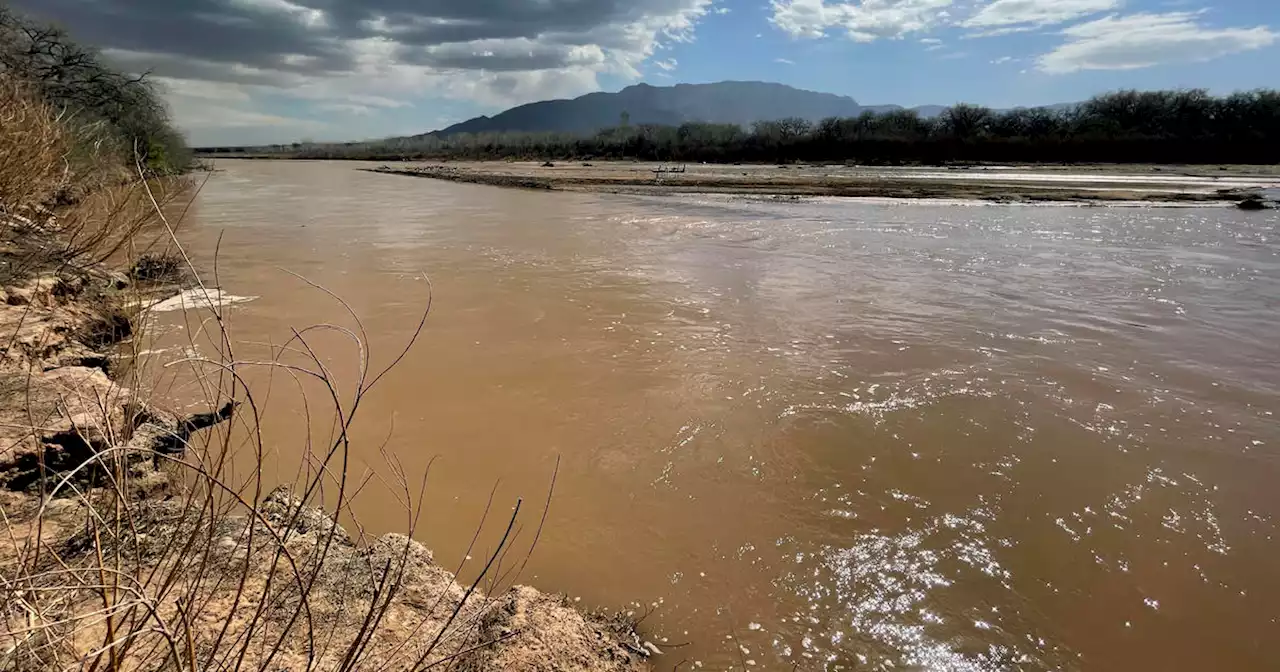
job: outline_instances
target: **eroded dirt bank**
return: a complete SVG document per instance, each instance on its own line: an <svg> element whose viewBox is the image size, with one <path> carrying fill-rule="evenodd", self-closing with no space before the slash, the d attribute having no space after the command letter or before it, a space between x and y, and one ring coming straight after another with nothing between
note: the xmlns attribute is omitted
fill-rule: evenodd
<svg viewBox="0 0 1280 672"><path fill-rule="evenodd" d="M484 594L484 585L461 585L424 546L400 533L371 538L344 530L327 511L285 486L268 493L196 492L218 481L186 478L190 472L209 473L209 455L196 450L194 438L236 414L233 402L190 417L172 413L128 387L129 356L119 354L146 316L135 307L141 294L135 278L97 268L56 267L17 274L19 262L40 252L24 246L5 223L4 284L0 296L0 515L5 530L0 545L0 669L71 669L101 658L106 669L324 669L592 670L601 672L649 669L646 660L657 648L644 642L626 618L579 612L567 599L519 585Z"/></svg>
<svg viewBox="0 0 1280 672"><path fill-rule="evenodd" d="M1007 202L1239 202L1249 195L1280 186L1280 177L1226 166L1214 171L1164 167L1040 167L1011 170L987 167L968 169L947 168L909 169L814 165L749 165L665 164L630 162L577 162L551 163L494 161L490 162L407 163L387 164L370 170L374 172L518 188L652 194L707 193L750 195L865 197L904 199L942 198Z"/></svg>

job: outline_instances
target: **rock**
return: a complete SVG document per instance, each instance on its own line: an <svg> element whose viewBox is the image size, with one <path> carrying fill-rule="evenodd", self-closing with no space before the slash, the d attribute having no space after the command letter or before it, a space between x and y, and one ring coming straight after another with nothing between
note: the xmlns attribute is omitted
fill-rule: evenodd
<svg viewBox="0 0 1280 672"><path fill-rule="evenodd" d="M29 279L23 283L7 287L5 303L12 306L24 306L31 305L46 308L51 308L81 294L85 288L86 281L83 275L67 274L62 275L44 274Z"/></svg>
<svg viewBox="0 0 1280 672"><path fill-rule="evenodd" d="M516 586L505 594L490 598L494 602L480 622L478 634L481 642L507 637L491 647L476 652L476 657L462 664L464 670L508 670L518 672L552 672L562 670L577 670L595 672L619 672L648 669L643 660L652 649L638 644L628 646L625 638L605 623L575 610L562 597L545 594L526 586Z"/></svg>
<svg viewBox="0 0 1280 672"><path fill-rule="evenodd" d="M61 277L45 275L5 289L0 307L0 334L7 334L8 346L0 358L0 366L33 367L48 369L69 365L100 366L105 362L101 357L85 356L84 349L93 350L130 332L127 326L128 315L97 300L87 300L83 295L91 281L84 275L65 274Z"/></svg>
<svg viewBox="0 0 1280 672"><path fill-rule="evenodd" d="M104 286L108 289L119 291L126 289L131 285L131 280L127 274L121 272L111 271L105 273Z"/></svg>
<svg viewBox="0 0 1280 672"><path fill-rule="evenodd" d="M38 481L42 453L45 473L74 469L101 447L123 441L129 434L125 406L131 399L130 392L114 383L101 369L71 366L44 371L32 371L0 375L0 483L13 489L24 489Z"/></svg>
<svg viewBox="0 0 1280 672"><path fill-rule="evenodd" d="M1243 210L1252 211L1265 210L1271 207L1261 196L1255 195L1250 195L1237 203L1237 208Z"/></svg>
<svg viewBox="0 0 1280 672"><path fill-rule="evenodd" d="M46 372L61 368L70 367L100 369L105 372L110 370L111 358L107 355L77 342L73 342L61 351L47 358L43 367Z"/></svg>
<svg viewBox="0 0 1280 672"><path fill-rule="evenodd" d="M229 403L215 412L181 416L138 403L131 391L116 384L100 367L66 366L43 371L0 374L0 485L23 490L38 481L42 452L45 472L72 471L105 447L121 448L130 464L138 494L165 492L171 485L167 474L155 467L155 453L175 454L183 452L192 433L228 419L236 407Z"/></svg>
<svg viewBox="0 0 1280 672"><path fill-rule="evenodd" d="M110 445L113 441L112 432L121 428L110 426L110 421L104 418L104 414L98 413L80 413L56 421L44 429L43 440L47 443L62 443L72 437L88 446L100 447Z"/></svg>
<svg viewBox="0 0 1280 672"><path fill-rule="evenodd" d="M6 304L12 306L27 306L32 302L35 296L35 289L29 286L17 286L10 287L6 293Z"/></svg>
<svg viewBox="0 0 1280 672"><path fill-rule="evenodd" d="M82 511L85 506L82 499L76 498L66 498L64 499L51 499L46 502L44 508L44 512L48 515L56 516L61 515L76 514Z"/></svg>
<svg viewBox="0 0 1280 672"><path fill-rule="evenodd" d="M130 466L130 479L131 493L134 497L145 498L157 498L171 493L173 484L167 471L160 468L154 460L148 459L134 461ZM146 457L133 452L132 457Z"/></svg>
<svg viewBox="0 0 1280 672"><path fill-rule="evenodd" d="M403 534L390 533L378 538L372 545L372 555L384 554L393 557L404 555L408 561L429 564L433 563L434 559L432 551L420 543Z"/></svg>
<svg viewBox="0 0 1280 672"><path fill-rule="evenodd" d="M311 506L294 496L290 487L285 484L274 489L263 501L260 506L260 512L267 521L278 530L290 529L299 534L313 534L319 537L328 536L332 531L336 542L348 546L353 545L347 532L325 511L318 507Z"/></svg>
<svg viewBox="0 0 1280 672"><path fill-rule="evenodd" d="M79 297L85 290L88 286L89 280L87 276L83 274L68 274L58 276L54 281L50 287L50 296L62 302Z"/></svg>
<svg viewBox="0 0 1280 672"><path fill-rule="evenodd" d="M99 313L83 321L76 333L77 340L90 347L101 348L118 343L132 336L133 332L133 325L128 315L119 311L108 311Z"/></svg>
<svg viewBox="0 0 1280 672"><path fill-rule="evenodd" d="M191 435L196 431L218 424L232 417L237 404L233 402L227 402L218 411L196 414L183 418L148 407L138 409L134 416L140 419L131 444L134 449L171 455L180 455L186 452Z"/></svg>

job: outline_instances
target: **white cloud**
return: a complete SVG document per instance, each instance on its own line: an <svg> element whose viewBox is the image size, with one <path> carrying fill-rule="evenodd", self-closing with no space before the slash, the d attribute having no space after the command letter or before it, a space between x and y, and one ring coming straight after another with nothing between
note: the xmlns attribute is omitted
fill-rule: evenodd
<svg viewBox="0 0 1280 672"><path fill-rule="evenodd" d="M981 30L966 34L964 37L969 38L984 38L995 37L1019 33L1029 32L1035 30L1037 26L1026 24L1021 24Z"/></svg>
<svg viewBox="0 0 1280 672"><path fill-rule="evenodd" d="M725 15L731 13L731 9L728 7L718 7L713 10L715 14L720 15Z"/></svg>
<svg viewBox="0 0 1280 672"><path fill-rule="evenodd" d="M784 58L779 57L774 59L774 62L781 64L790 65L795 65L794 61Z"/></svg>
<svg viewBox="0 0 1280 672"><path fill-rule="evenodd" d="M676 59L672 58L667 60L657 60L653 61L653 65L665 71L671 71L677 68L678 62Z"/></svg>
<svg viewBox="0 0 1280 672"><path fill-rule="evenodd" d="M499 108L509 105L514 101L532 101L544 99L573 97L599 88L596 71L588 68L572 68L568 69L553 69L529 72L483 73L471 73L466 77L417 76L411 72L403 74L406 80L415 81L415 91L428 92L437 86L449 98L475 101L494 108Z"/></svg>
<svg viewBox="0 0 1280 672"><path fill-rule="evenodd" d="M911 33L926 31L947 23L950 17L947 8L953 4L953 0L850 0L846 2L819 0L771 0L772 16L770 20L777 27L793 37L819 38L831 30L843 30L849 38L859 42L870 42L880 39L899 39Z"/></svg>
<svg viewBox="0 0 1280 672"><path fill-rule="evenodd" d="M332 112L343 114L366 116L371 115L375 113L375 109L372 107L355 103L323 103L318 105L313 108L319 111Z"/></svg>
<svg viewBox="0 0 1280 672"><path fill-rule="evenodd" d="M995 0L980 9L977 13L959 25L970 28L988 29L977 36L990 36L1030 30L1040 27L1062 23L1118 8L1122 0Z"/></svg>
<svg viewBox="0 0 1280 672"><path fill-rule="evenodd" d="M999 65L1009 63L1015 60L1012 56L1004 56L994 59L989 62L994 65Z"/></svg>
<svg viewBox="0 0 1280 672"><path fill-rule="evenodd" d="M248 102L252 97L238 85L218 82L160 77L154 77L150 80L159 86L162 92L170 96L182 96L187 98L239 103Z"/></svg>
<svg viewBox="0 0 1280 672"><path fill-rule="evenodd" d="M1207 61L1231 54L1263 48L1276 43L1278 35L1265 26L1246 28L1212 28L1198 23L1199 12L1173 12L1169 13L1143 13L1124 16L1111 16L1066 28L1061 33L1068 38L1064 44L1037 59L1038 69L1050 73L1067 73L1085 70L1119 70L1136 69L1167 63Z"/></svg>
<svg viewBox="0 0 1280 672"><path fill-rule="evenodd" d="M145 0L12 0L17 7L60 22L87 42L98 44L113 63L132 72L148 71L165 82L177 125L190 131L193 144L238 144L239 138L283 135L282 127L343 137L347 133L415 133L435 106L458 110L485 112L535 100L574 96L600 89L602 78L637 81L665 45L693 41L695 28L706 15L728 13L719 0L490 0L480 3L463 0ZM257 124L259 133L207 132L203 129L238 129ZM419 106L425 114L387 114L388 109ZM291 118L295 115L323 120L330 130L316 128L317 121ZM349 125L353 114L369 122L360 127ZM675 66L675 59L664 59L655 67Z"/></svg>
<svg viewBox="0 0 1280 672"><path fill-rule="evenodd" d="M203 133L239 129L264 128L287 129L290 139L297 139L298 134L324 130L328 125L316 120L291 117L269 113L253 109L251 98L243 92L241 85L223 85L197 81L164 79L156 78L164 86L167 100L175 117L181 119L184 127ZM220 96L217 88L223 89Z"/></svg>
<svg viewBox="0 0 1280 672"><path fill-rule="evenodd" d="M228 4L259 12L280 14L288 17L307 27L322 27L327 26L327 17L323 11L298 5L284 0L229 0Z"/></svg>
<svg viewBox="0 0 1280 672"><path fill-rule="evenodd" d="M348 41L344 46L355 64L348 72L296 76L278 73L282 86L269 91L258 87L256 93L317 101L329 112L350 114L359 108L388 108L406 106L416 99L438 97L473 102L495 110L535 100L572 97L600 89L600 75L614 75L631 81L642 78L641 65L652 57L663 42L692 42L694 27L710 5L710 0L673 0L671 13L643 16L630 23L597 26L584 33L546 33L535 38L489 39L447 43L420 48L407 56L395 40L373 37ZM428 129L414 128L386 128L386 134L417 132ZM188 127L185 115L175 108L175 120ZM657 66L676 65L675 59L667 59ZM411 58L425 59L429 65L414 63Z"/></svg>

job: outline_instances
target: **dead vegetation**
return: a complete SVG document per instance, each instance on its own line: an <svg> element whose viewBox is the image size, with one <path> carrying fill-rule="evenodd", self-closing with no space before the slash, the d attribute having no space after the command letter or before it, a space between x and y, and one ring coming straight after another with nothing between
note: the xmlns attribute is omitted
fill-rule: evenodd
<svg viewBox="0 0 1280 672"><path fill-rule="evenodd" d="M77 141L60 134L57 114L5 82L5 120L25 125L23 133L6 123L0 135L0 230L3 235L0 382L0 670L644 670L647 650L625 621L581 614L564 599L516 585L540 534L555 486L552 472L541 511L516 500L505 514L486 509L477 529L502 533L496 547L477 556L476 579L464 586L416 540L427 476L406 474L391 454L383 476L357 476L351 458L350 429L364 398L412 347L430 312L430 295L424 295L418 330L399 353L370 353L360 319L342 299L329 293L345 323L296 328L265 362L240 357L228 329L229 312L183 250L164 206L184 185L143 180L86 187L69 168ZM147 392L142 376L148 282L170 281L180 272L209 300L190 335L191 355L174 365L187 368L209 411L188 416L171 412ZM307 398L308 427L328 428L297 439L306 448L291 483L268 483L261 467L245 478L230 466L246 456L260 466L270 452L259 429L265 408L245 379L248 369L266 368L290 379ZM361 489L380 485L397 493L404 533L370 537L351 517L351 502ZM330 373L320 334L344 336L360 366L353 384ZM143 231L158 231L167 257L139 257L156 246L141 238ZM531 543L517 546L518 528L537 520ZM107 260L134 271L128 275L102 269Z"/></svg>
<svg viewBox="0 0 1280 672"><path fill-rule="evenodd" d="M187 279L186 269L182 258L176 254L154 253L147 253L139 256L132 266L129 271L129 277L137 281L160 283L166 282L173 283L181 283Z"/></svg>
<svg viewBox="0 0 1280 672"><path fill-rule="evenodd" d="M68 167L63 159L69 152L66 134L52 110L45 104L30 94L21 83L7 80L0 85L0 204L6 216L27 218L43 209L46 203L52 202L67 180Z"/></svg>

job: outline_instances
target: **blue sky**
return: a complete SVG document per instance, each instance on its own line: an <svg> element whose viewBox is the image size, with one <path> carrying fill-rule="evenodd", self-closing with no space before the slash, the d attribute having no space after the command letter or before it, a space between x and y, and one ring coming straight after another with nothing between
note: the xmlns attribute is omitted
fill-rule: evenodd
<svg viewBox="0 0 1280 672"><path fill-rule="evenodd" d="M620 88L642 81L657 85L743 79L771 81L851 96L863 104L949 104L961 101L1000 107L1071 102L1117 88L1207 88L1215 93L1280 85L1280 0L182 0L16 0L20 9L58 22L125 68L149 71L165 89L176 120L196 145L361 139L422 132L526 102Z"/></svg>
<svg viewBox="0 0 1280 672"><path fill-rule="evenodd" d="M730 13L705 17L694 42L673 44L665 53L678 60L678 68L670 74L678 81L705 82L747 77L777 81L805 88L848 95L865 104L949 104L962 101L1001 107L1077 101L1102 91L1123 88L1208 88L1216 92L1263 87L1280 87L1280 38L1273 35L1257 39L1263 46L1245 50L1234 37L1226 45L1200 39L1214 30L1265 27L1269 33L1280 32L1280 0L1222 0L1213 4L1176 1L1083 2L1075 19L1034 27L1030 24L1010 24L1002 27L1032 29L980 38L983 29L949 23L885 37L850 38L847 29L838 24L827 26L822 37L797 36L777 26L775 6L749 1L725 4ZM1135 45L1139 51L1149 51L1153 65L1131 68L1137 63L1120 60L1067 72L1046 72L1037 59L1070 41L1063 30L1106 17L1144 14L1193 13L1183 21L1165 23L1160 29L1177 47L1167 50L1159 45ZM961 20L973 15L958 8L995 4L954 2L947 7ZM1179 41L1169 28L1188 22L1196 26ZM1030 7L1072 5L1069 1L1018 3ZM1116 9L1088 12L1089 7ZM652 84L664 80L659 76L650 78Z"/></svg>

